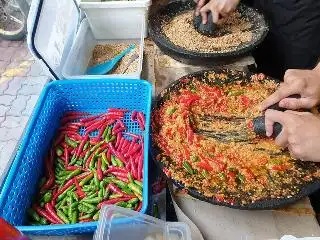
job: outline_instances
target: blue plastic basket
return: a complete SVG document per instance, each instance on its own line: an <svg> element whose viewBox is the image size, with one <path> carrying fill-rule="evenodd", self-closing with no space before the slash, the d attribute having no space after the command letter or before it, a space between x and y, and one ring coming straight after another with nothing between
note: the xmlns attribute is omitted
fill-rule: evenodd
<svg viewBox="0 0 320 240"><path fill-rule="evenodd" d="M128 127L128 131L144 135L144 156L143 203L141 212L145 213L148 206L148 149L150 120L151 98L152 87L147 81L141 80L127 80L111 79L105 80L99 79L97 80L75 80L57 81L50 83L43 89L18 151L5 180L0 196L0 216L15 226L24 233L38 235L68 235L86 233L92 233L96 228L98 222L72 224L37 226L25 226L26 220L26 210L30 207L33 197L37 190L37 185L40 178L43 174L43 159L49 148L52 140L59 125L59 119L65 111L85 111L94 114L105 112L109 108L125 108L131 110L135 110L144 112L146 117L146 130L143 132L140 131L138 124L131 122L127 114L124 120Z"/></svg>

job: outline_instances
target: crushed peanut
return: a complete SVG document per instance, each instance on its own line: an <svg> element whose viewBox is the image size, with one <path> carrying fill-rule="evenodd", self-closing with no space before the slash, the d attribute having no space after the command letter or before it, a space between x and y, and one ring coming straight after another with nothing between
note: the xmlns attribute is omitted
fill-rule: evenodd
<svg viewBox="0 0 320 240"><path fill-rule="evenodd" d="M240 16L242 15L237 11L233 13L227 17L221 20L221 24L219 24L219 29L216 31L227 31L228 33L222 36L218 37L214 37L206 36L201 34L194 28L193 23L193 10L183 12L183 13L174 17L170 22L163 23L162 28L164 33L171 42L176 45L188 50L206 53L221 52L227 52L232 51L238 47L241 44L251 41L252 37L252 33L250 30L251 26L250 22Z"/></svg>
<svg viewBox="0 0 320 240"><path fill-rule="evenodd" d="M130 44L124 43L121 43L117 44L103 44L105 45L100 44L96 45L93 51L91 61L90 59L89 66L93 66L97 64L102 63L113 58L117 55L119 54L130 46ZM138 69L140 48L136 43L136 47L127 54L121 59L116 67L109 73L107 74L128 74L133 73L138 71ZM134 61L133 58L137 58Z"/></svg>

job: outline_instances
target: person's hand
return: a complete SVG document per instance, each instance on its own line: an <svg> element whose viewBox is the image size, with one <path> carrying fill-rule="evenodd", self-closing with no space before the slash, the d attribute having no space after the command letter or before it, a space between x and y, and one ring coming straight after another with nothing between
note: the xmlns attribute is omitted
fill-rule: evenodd
<svg viewBox="0 0 320 240"><path fill-rule="evenodd" d="M320 103L320 64L313 70L298 70L290 69L292 70L287 70L284 77L284 81L277 90L264 101L261 104L260 110L265 110L270 106L278 102L280 107L293 110L305 108L306 109L312 108ZM299 94L302 98L287 98L289 95Z"/></svg>
<svg viewBox="0 0 320 240"><path fill-rule="evenodd" d="M216 23L218 22L219 18L220 15L224 17L226 16L235 10L240 1L241 0L210 0L206 5L206 0L198 0L196 10L196 14L198 17L201 13L203 25L204 24L206 24L208 20L208 12L212 11L213 22Z"/></svg>
<svg viewBox="0 0 320 240"><path fill-rule="evenodd" d="M275 140L276 144L283 147L287 147L292 157L298 159L306 161L311 161L320 162L320 155L319 151L320 147L320 118L308 112L298 112L289 110L284 112L268 109L265 113L265 117L266 135L270 137L273 132L273 125L276 121L282 125L282 129L281 133L277 136Z"/></svg>

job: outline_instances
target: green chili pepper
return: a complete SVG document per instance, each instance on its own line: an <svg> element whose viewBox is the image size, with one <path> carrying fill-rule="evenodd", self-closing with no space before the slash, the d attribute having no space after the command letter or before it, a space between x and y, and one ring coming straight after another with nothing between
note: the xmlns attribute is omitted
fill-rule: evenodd
<svg viewBox="0 0 320 240"><path fill-rule="evenodd" d="M68 209L70 209L66 206L62 207L61 206L61 211L66 215L68 215Z"/></svg>
<svg viewBox="0 0 320 240"><path fill-rule="evenodd" d="M104 140L106 138L109 128L110 127L106 127L103 132L102 137Z"/></svg>
<svg viewBox="0 0 320 240"><path fill-rule="evenodd" d="M207 170L203 170L201 173L201 174L206 180L208 178L209 174Z"/></svg>
<svg viewBox="0 0 320 240"><path fill-rule="evenodd" d="M102 181L99 183L99 188L101 189L105 188L106 184L106 182Z"/></svg>
<svg viewBox="0 0 320 240"><path fill-rule="evenodd" d="M73 192L72 193L72 197L76 202L80 200L79 199L77 193Z"/></svg>
<svg viewBox="0 0 320 240"><path fill-rule="evenodd" d="M43 208L45 204L43 203L45 202L40 202L40 207L42 207Z"/></svg>
<svg viewBox="0 0 320 240"><path fill-rule="evenodd" d="M114 177L106 177L108 178L104 178L103 181L104 182L107 184L110 183L115 183L113 182L117 179Z"/></svg>
<svg viewBox="0 0 320 240"><path fill-rule="evenodd" d="M120 189L127 194L132 195L130 194L134 194L133 193L129 187L125 187L125 188Z"/></svg>
<svg viewBox="0 0 320 240"><path fill-rule="evenodd" d="M62 150L64 149L60 149L62 148L58 146L57 148L56 146L56 152L57 156L60 156L58 157L62 156L64 151Z"/></svg>
<svg viewBox="0 0 320 240"><path fill-rule="evenodd" d="M73 155L69 164L70 165L74 165L78 160L77 155L76 157L76 153L73 154L75 155Z"/></svg>
<svg viewBox="0 0 320 240"><path fill-rule="evenodd" d="M127 203L126 208L132 209L132 204L128 204Z"/></svg>
<svg viewBox="0 0 320 240"><path fill-rule="evenodd" d="M221 172L218 174L218 175L221 180L225 180L226 176L225 173Z"/></svg>
<svg viewBox="0 0 320 240"><path fill-rule="evenodd" d="M63 193L58 196L57 201L59 201L63 199L67 195L69 191L74 191L75 190L75 186L70 186L70 187L63 192Z"/></svg>
<svg viewBox="0 0 320 240"><path fill-rule="evenodd" d="M81 169L77 169L71 172L71 173L67 175L66 180L65 178L66 181L69 180L74 177L80 174L81 173Z"/></svg>
<svg viewBox="0 0 320 240"><path fill-rule="evenodd" d="M73 224L77 223L78 215L78 211L76 210L74 210L71 217L71 223Z"/></svg>
<svg viewBox="0 0 320 240"><path fill-rule="evenodd" d="M56 207L57 209L61 207L66 203L67 199L68 198L64 198L64 199L56 204Z"/></svg>
<svg viewBox="0 0 320 240"><path fill-rule="evenodd" d="M105 165L105 169L103 169L103 166L102 169L104 171L105 171L107 166L109 166L109 163L106 157L106 153L104 152L101 153L102 162L102 166L104 165Z"/></svg>
<svg viewBox="0 0 320 240"><path fill-rule="evenodd" d="M187 170L189 174L194 174L194 172L191 166L188 162L184 161L183 163L183 167Z"/></svg>
<svg viewBox="0 0 320 240"><path fill-rule="evenodd" d="M122 197L122 195L120 194L111 194L109 197L109 199L114 199Z"/></svg>
<svg viewBox="0 0 320 240"><path fill-rule="evenodd" d="M169 108L166 110L166 114L170 116L171 115L176 112L177 108L178 107L171 107L173 108Z"/></svg>
<svg viewBox="0 0 320 240"><path fill-rule="evenodd" d="M42 225L38 222L30 222L30 225L35 226L37 226Z"/></svg>
<svg viewBox="0 0 320 240"><path fill-rule="evenodd" d="M98 189L100 187L100 183L97 176L97 172L94 173L94 179L93 177L94 183L94 184Z"/></svg>
<svg viewBox="0 0 320 240"><path fill-rule="evenodd" d="M111 157L111 162L113 166L118 166L118 163L113 155Z"/></svg>
<svg viewBox="0 0 320 240"><path fill-rule="evenodd" d="M30 207L27 211L28 214L30 218L36 221L37 222L41 221L40 220L40 216L31 208Z"/></svg>
<svg viewBox="0 0 320 240"><path fill-rule="evenodd" d="M97 221L99 218L100 214L100 210L98 211L97 212L93 217L93 220Z"/></svg>
<svg viewBox="0 0 320 240"><path fill-rule="evenodd" d="M131 199L126 203L131 204L133 204L131 205L138 203L139 201L139 199L137 198L133 198Z"/></svg>
<svg viewBox="0 0 320 240"><path fill-rule="evenodd" d="M192 161L195 162L199 162L200 160L198 156L194 155L192 155L191 158Z"/></svg>
<svg viewBox="0 0 320 240"><path fill-rule="evenodd" d="M45 193L42 198L43 202L46 203L50 202L52 198L52 193L53 192L49 191Z"/></svg>
<svg viewBox="0 0 320 240"><path fill-rule="evenodd" d="M88 182L93 178L93 177L92 173L91 175L89 175L82 180L80 181L79 185L82 186L86 184Z"/></svg>
<svg viewBox="0 0 320 240"><path fill-rule="evenodd" d="M246 92L243 90L229 90L228 92L228 96L239 96L244 94Z"/></svg>
<svg viewBox="0 0 320 240"><path fill-rule="evenodd" d="M89 146L90 142L88 141L87 141L84 146L83 149L84 152Z"/></svg>
<svg viewBox="0 0 320 240"><path fill-rule="evenodd" d="M136 184L142 188L143 188L143 183L141 181L135 180L134 181L135 185Z"/></svg>
<svg viewBox="0 0 320 240"><path fill-rule="evenodd" d="M98 194L99 193L95 192L94 193L87 196L86 199L90 199L94 198L98 196Z"/></svg>
<svg viewBox="0 0 320 240"><path fill-rule="evenodd" d="M44 218L40 218L40 220L38 222L42 225L48 225L48 221Z"/></svg>
<svg viewBox="0 0 320 240"><path fill-rule="evenodd" d="M102 201L102 197L96 197L94 198L86 198L82 199L81 203L82 202L91 203L100 203Z"/></svg>
<svg viewBox="0 0 320 240"><path fill-rule="evenodd" d="M91 154L92 153L95 152L99 147L100 149L100 146L105 142L102 141L100 142L90 149Z"/></svg>
<svg viewBox="0 0 320 240"><path fill-rule="evenodd" d="M125 208L127 205L127 203L122 201L115 203L116 206L123 207Z"/></svg>
<svg viewBox="0 0 320 240"><path fill-rule="evenodd" d="M69 138L66 134L65 136L65 141L67 144L68 145L73 148L76 148L78 145L78 143Z"/></svg>
<svg viewBox="0 0 320 240"><path fill-rule="evenodd" d="M107 143L112 142L116 139L116 136L112 136L111 138L107 140Z"/></svg>
<svg viewBox="0 0 320 240"><path fill-rule="evenodd" d="M84 162L86 162L86 161L92 153L90 150L88 151L87 151L84 158Z"/></svg>
<svg viewBox="0 0 320 240"><path fill-rule="evenodd" d="M142 188L139 186L133 183L129 183L128 186L132 191L138 193L140 195L142 195Z"/></svg>
<svg viewBox="0 0 320 240"><path fill-rule="evenodd" d="M130 172L128 174L128 178L129 182L133 183L134 182L134 178L133 180L132 176Z"/></svg>
<svg viewBox="0 0 320 240"><path fill-rule="evenodd" d="M238 173L237 176L237 178L241 184L242 183L245 181L245 178L242 174Z"/></svg>
<svg viewBox="0 0 320 240"><path fill-rule="evenodd" d="M98 197L103 198L104 194L103 193L103 188L101 188L98 193Z"/></svg>
<svg viewBox="0 0 320 240"><path fill-rule="evenodd" d="M122 167L124 167L124 163L119 159L115 157L115 161L117 162L117 166L124 168Z"/></svg>
<svg viewBox="0 0 320 240"><path fill-rule="evenodd" d="M91 218L93 215L93 213L89 213L89 214L84 215L80 217L79 216L79 220L88 219L86 218Z"/></svg>
<svg viewBox="0 0 320 240"><path fill-rule="evenodd" d="M70 222L66 215L64 214L65 213L59 210L57 210L57 214L62 221L67 224L70 224Z"/></svg>
<svg viewBox="0 0 320 240"><path fill-rule="evenodd" d="M122 181L115 178L114 179L113 177L112 182L122 189L126 187L128 185L126 183Z"/></svg>
<svg viewBox="0 0 320 240"><path fill-rule="evenodd" d="M108 189L106 191L105 189L104 196L103 198L105 199L108 199L110 192Z"/></svg>

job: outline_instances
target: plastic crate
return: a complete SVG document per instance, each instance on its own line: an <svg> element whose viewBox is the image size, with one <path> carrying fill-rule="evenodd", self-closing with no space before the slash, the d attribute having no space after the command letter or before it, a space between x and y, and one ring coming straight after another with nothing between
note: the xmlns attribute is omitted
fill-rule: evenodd
<svg viewBox="0 0 320 240"><path fill-rule="evenodd" d="M38 101L32 117L29 123L19 149L6 178L0 196L0 216L23 232L28 234L41 235L68 235L86 233L92 233L96 228L98 222L85 223L39 226L24 226L26 219L26 210L30 207L33 197L37 190L37 185L40 178L43 174L44 157L48 150L52 140L59 125L59 119L65 111L85 111L94 114L105 112L109 108L125 108L131 110L136 110L144 112L146 117L146 129L143 133L144 137L144 175L143 204L141 211L143 214L147 210L148 200L148 149L150 120L151 98L151 86L147 81L141 80L123 80L113 79L101 80L68 80L56 81L48 84L43 90ZM131 122L129 116L126 115L124 121L127 125L128 131L141 134L138 124Z"/></svg>

